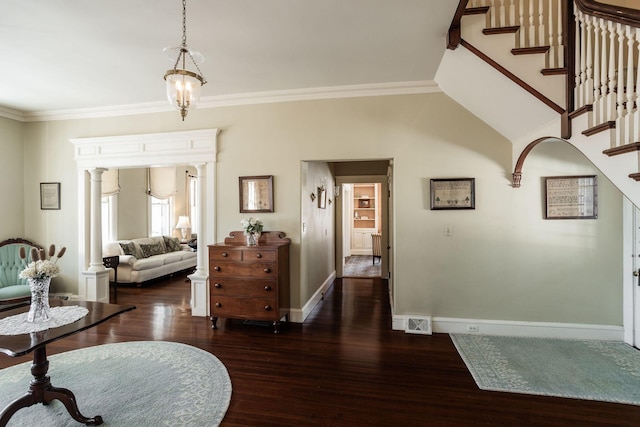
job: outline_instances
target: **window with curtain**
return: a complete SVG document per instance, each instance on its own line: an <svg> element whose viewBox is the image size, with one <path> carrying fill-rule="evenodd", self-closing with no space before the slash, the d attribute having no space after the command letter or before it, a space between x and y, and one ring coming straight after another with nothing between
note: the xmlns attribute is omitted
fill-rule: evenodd
<svg viewBox="0 0 640 427"><path fill-rule="evenodd" d="M189 214L190 219L191 223L191 230L192 234L195 234L195 230L198 230L198 213L197 204L198 184L198 180L196 176L189 175L188 184L188 192Z"/></svg>
<svg viewBox="0 0 640 427"><path fill-rule="evenodd" d="M119 169L110 169L102 173L101 193L102 235L103 242L108 242L117 240L117 196L120 190L119 181Z"/></svg>
<svg viewBox="0 0 640 427"><path fill-rule="evenodd" d="M165 235L172 235L171 230L171 224L173 209L173 200L176 193L176 167L156 167L148 169L148 193L150 197L150 236Z"/></svg>

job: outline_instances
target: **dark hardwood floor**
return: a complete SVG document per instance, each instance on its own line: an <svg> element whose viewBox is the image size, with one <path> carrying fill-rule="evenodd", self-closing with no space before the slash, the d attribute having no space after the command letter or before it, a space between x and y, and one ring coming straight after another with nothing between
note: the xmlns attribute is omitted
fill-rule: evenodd
<svg viewBox="0 0 640 427"><path fill-rule="evenodd" d="M233 387L232 399L222 426L476 426L640 426L640 407L628 405L482 391L478 389L447 334L436 334L432 336L413 335L391 330L391 315L385 282L378 279L346 279L337 281L304 324L290 324L283 327L281 335L273 334L271 327L221 319L218 330L212 330L209 319L191 317L189 306L189 285L181 275L172 279L148 284L143 287L119 287L117 303L135 304L138 309L116 317L97 327L58 341L48 346L49 354L106 343L135 340L165 340L186 343L206 350L217 356L228 369ZM15 359L0 354L0 368L30 360L30 356Z"/></svg>

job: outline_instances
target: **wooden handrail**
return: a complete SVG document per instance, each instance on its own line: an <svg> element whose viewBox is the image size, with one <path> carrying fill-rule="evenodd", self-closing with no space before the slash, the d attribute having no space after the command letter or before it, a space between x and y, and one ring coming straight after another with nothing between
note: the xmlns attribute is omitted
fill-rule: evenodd
<svg viewBox="0 0 640 427"><path fill-rule="evenodd" d="M447 36L447 49L455 50L459 45L461 41L461 20L467 6L469 0L460 0L460 1L453 18Z"/></svg>
<svg viewBox="0 0 640 427"><path fill-rule="evenodd" d="M607 4L592 0L574 0L578 9L584 13L615 22L636 27L640 27L640 10Z"/></svg>

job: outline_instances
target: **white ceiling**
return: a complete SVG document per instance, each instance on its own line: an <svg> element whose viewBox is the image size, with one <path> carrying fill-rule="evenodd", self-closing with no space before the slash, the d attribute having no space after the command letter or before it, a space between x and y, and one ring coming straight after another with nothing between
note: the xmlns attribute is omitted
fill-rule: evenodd
<svg viewBox="0 0 640 427"><path fill-rule="evenodd" d="M446 34L459 0L189 0L187 4L187 42L190 47L203 53L206 59L200 67L208 82L203 88L203 100L235 95L334 87L432 81L445 49ZM0 108L22 114L108 108L166 102L163 74L174 65L163 52L163 47L180 45L182 32L182 0L7 0L0 7Z"/></svg>

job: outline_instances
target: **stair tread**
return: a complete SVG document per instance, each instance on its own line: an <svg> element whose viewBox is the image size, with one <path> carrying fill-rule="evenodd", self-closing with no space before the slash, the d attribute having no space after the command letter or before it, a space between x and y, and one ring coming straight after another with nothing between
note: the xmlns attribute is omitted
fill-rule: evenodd
<svg viewBox="0 0 640 427"><path fill-rule="evenodd" d="M563 68L545 68L541 70L541 74L545 75L566 75L568 71L565 67L561 67Z"/></svg>
<svg viewBox="0 0 640 427"><path fill-rule="evenodd" d="M502 27L490 28L486 28L482 30L483 34L488 35L504 34L508 34L517 32L520 28L519 26L512 26L508 27Z"/></svg>
<svg viewBox="0 0 640 427"><path fill-rule="evenodd" d="M631 152L640 151L640 142L636 142L634 143L626 144L621 146L608 149L603 151L603 155L604 154L611 156L628 153Z"/></svg>
<svg viewBox="0 0 640 427"><path fill-rule="evenodd" d="M615 129L615 121L608 121L588 129L581 133L587 136L590 136L600 132L612 129Z"/></svg>
<svg viewBox="0 0 640 427"><path fill-rule="evenodd" d="M464 12L464 16L465 15L485 14L489 11L490 7L488 6L484 6L482 7L476 7L466 8Z"/></svg>
<svg viewBox="0 0 640 427"><path fill-rule="evenodd" d="M513 48L511 51L512 54L517 55L535 54L546 53L550 48L550 46L545 46L528 47L520 48Z"/></svg>

